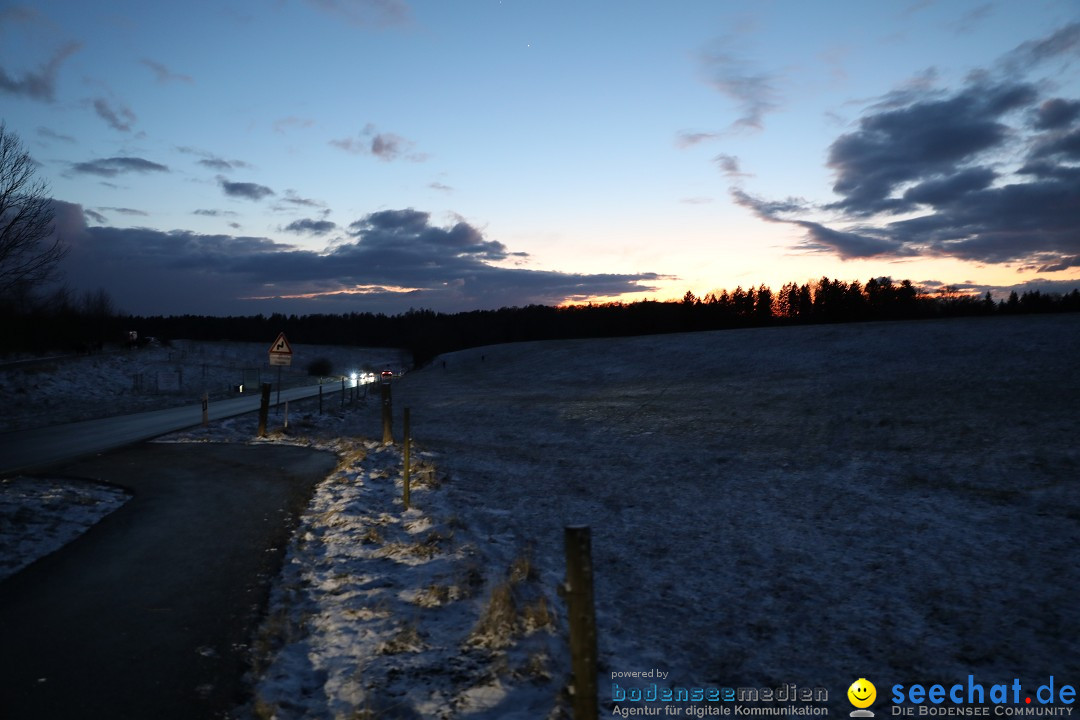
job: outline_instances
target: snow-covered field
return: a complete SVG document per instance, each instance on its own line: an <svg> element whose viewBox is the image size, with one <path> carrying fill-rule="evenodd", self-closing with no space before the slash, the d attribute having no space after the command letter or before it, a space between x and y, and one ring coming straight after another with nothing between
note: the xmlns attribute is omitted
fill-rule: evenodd
<svg viewBox="0 0 1080 720"><path fill-rule="evenodd" d="M11 477L0 479L0 581L17 572L34 560L60 548L80 535L106 515L121 506L129 497L122 488L70 479Z"/></svg>
<svg viewBox="0 0 1080 720"><path fill-rule="evenodd" d="M414 430L450 474L447 493L470 527L532 543L544 587L552 587L563 574L562 527L585 523L593 528L602 700L611 698L611 672L664 670L674 685L775 687L785 683L828 688L834 713L851 711L843 692L859 676L874 680L880 689L899 682L964 680L970 672L992 684L1018 678L1032 690L1050 677L1080 682L1080 570L1075 559L1080 537L1080 315L740 330L690 335L509 345L464 351L409 377L396 390L395 402L411 406Z"/></svg>
<svg viewBox="0 0 1080 720"><path fill-rule="evenodd" d="M1080 571L1074 559L1079 537L1080 315L760 329L607 340L512 344L451 354L394 382L394 411L408 406L423 465L410 512L400 506L401 452L360 439L381 437L376 399L325 414L297 410L288 429L264 442L296 442L337 449L343 462L319 488L289 551L256 652L255 701L244 711L259 717L400 717L541 718L563 714L569 669L564 607L555 590L564 577L563 527L588 523L593 531L602 715L611 715L612 673L661 669L674 687L825 687L833 714L851 711L843 692L859 676L875 681L882 701L892 683L964 681L970 673L986 685L1019 679L1028 690L1048 681L1080 683ZM237 418L170 437L170 441L251 440L250 422Z"/></svg>

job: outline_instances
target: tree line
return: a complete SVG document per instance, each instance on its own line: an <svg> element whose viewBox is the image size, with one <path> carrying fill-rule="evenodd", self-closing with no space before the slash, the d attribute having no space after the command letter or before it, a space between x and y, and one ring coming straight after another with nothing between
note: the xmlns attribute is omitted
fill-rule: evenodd
<svg viewBox="0 0 1080 720"><path fill-rule="evenodd" d="M1063 295L1033 290L999 299L965 293L950 287L927 293L907 280L896 282L887 277L871 279L864 284L823 277L815 282L785 284L776 291L765 285L710 292L702 298L689 291L678 301L645 301L559 306L536 305L451 313L416 308L397 315L363 312L336 314L225 316L135 316L118 313L103 290L76 297L64 290L32 305L6 308L11 331L3 335L0 352L91 352L107 343L125 342L132 331L142 338L271 342L278 332L285 332L292 343L402 348L411 352L418 367L442 353L482 345L521 341L640 335L778 325L894 320L1080 311L1080 289Z"/></svg>

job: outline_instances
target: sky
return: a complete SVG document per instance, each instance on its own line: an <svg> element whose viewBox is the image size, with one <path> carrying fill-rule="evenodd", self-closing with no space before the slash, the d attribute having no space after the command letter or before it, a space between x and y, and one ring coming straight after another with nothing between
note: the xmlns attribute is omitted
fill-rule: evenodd
<svg viewBox="0 0 1080 720"><path fill-rule="evenodd" d="M0 2L0 119L33 156L54 200L57 232L70 250L62 265L64 282L77 292L105 289L122 312L140 315L453 311L520 305L674 298L740 286L890 276L922 285L1001 294L1014 287L1064 291L1080 286L1080 8L1076 0L842 2L681 0L677 2L526 0L188 0L183 3L40 0L27 4Z"/></svg>

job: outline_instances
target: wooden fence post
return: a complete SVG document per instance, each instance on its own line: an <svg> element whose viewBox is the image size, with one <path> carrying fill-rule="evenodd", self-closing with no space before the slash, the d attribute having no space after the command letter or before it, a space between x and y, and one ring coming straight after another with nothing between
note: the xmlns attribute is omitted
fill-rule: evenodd
<svg viewBox="0 0 1080 720"><path fill-rule="evenodd" d="M383 441L383 445L389 445L393 443L392 422L392 400L390 382L384 380L381 385Z"/></svg>
<svg viewBox="0 0 1080 720"><path fill-rule="evenodd" d="M410 408L405 407L403 411L403 426L404 441L403 458L403 503L405 511L410 508L410 457L411 441L410 418Z"/></svg>
<svg viewBox="0 0 1080 720"><path fill-rule="evenodd" d="M565 526L565 549L567 569L565 596L567 601L572 665L572 701L575 720L596 720L598 712L596 677L597 669L597 647L590 528L586 526Z"/></svg>
<svg viewBox="0 0 1080 720"><path fill-rule="evenodd" d="M208 392L204 392L202 399L202 426L207 427L209 422L208 409Z"/></svg>
<svg viewBox="0 0 1080 720"><path fill-rule="evenodd" d="M259 413L258 430L258 437L266 437L267 420L268 418L271 390L271 383L262 383L261 390L261 400Z"/></svg>

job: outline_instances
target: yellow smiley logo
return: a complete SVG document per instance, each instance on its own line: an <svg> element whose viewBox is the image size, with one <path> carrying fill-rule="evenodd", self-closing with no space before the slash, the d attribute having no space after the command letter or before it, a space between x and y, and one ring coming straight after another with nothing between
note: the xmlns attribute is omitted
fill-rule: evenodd
<svg viewBox="0 0 1080 720"><path fill-rule="evenodd" d="M872 683L864 678L859 678L849 687L847 692L848 698L852 705L857 708L866 708L873 704L876 698L876 688Z"/></svg>

